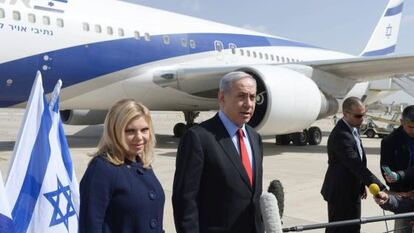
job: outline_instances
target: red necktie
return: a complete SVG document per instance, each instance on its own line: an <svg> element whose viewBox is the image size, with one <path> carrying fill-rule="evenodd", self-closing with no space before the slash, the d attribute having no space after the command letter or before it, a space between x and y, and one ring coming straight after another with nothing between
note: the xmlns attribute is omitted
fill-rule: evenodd
<svg viewBox="0 0 414 233"><path fill-rule="evenodd" d="M242 161L244 167L247 173L249 178L250 184L252 187L253 181L252 170L248 154L246 146L243 137L244 139L244 132L242 129L238 129L238 133L240 146L240 154Z"/></svg>

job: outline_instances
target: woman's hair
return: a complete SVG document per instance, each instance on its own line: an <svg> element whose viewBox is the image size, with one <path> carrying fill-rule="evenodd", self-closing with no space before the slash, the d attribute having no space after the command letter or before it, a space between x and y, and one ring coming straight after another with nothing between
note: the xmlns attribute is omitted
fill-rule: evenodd
<svg viewBox="0 0 414 233"><path fill-rule="evenodd" d="M125 128L133 119L137 119L143 116L147 123L150 131L150 136L148 141L144 148L143 154L139 156L144 168L149 168L153 160L153 153L156 141L151 118L149 110L142 104L138 103L131 99L123 99L112 106L107 115L105 120L103 134L98 145L98 152L93 156L101 155L110 162L115 165L119 165L124 164L125 159L128 149L128 145L126 144L125 133Z"/></svg>

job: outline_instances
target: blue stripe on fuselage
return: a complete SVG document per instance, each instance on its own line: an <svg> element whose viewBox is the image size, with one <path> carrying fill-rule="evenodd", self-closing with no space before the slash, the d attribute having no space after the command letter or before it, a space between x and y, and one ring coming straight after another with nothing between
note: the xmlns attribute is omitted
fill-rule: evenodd
<svg viewBox="0 0 414 233"><path fill-rule="evenodd" d="M301 43L287 40L259 36L236 34L196 33L193 34L178 34L170 35L170 44L164 45L162 36L152 36L150 41L146 41L142 38L139 40L132 38L126 38L117 40L100 42L51 51L28 57L0 64L0 107L6 107L27 101L34 78L37 70L42 71L45 93L51 92L58 79L62 79L64 88L76 84L131 67L140 65L155 61L186 55L210 51L214 51L214 41L219 40L223 43L226 49L229 43L235 43L239 48L246 47L269 46L283 46L317 48L316 47ZM181 46L181 39L194 40L196 44L195 48ZM50 68L45 71L42 69L45 65ZM49 59L45 60L44 55L47 55Z"/></svg>

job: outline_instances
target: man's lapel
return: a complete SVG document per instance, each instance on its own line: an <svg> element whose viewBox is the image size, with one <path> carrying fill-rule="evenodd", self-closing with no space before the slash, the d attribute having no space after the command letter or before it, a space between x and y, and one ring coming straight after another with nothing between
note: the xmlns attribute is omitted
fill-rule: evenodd
<svg viewBox="0 0 414 233"><path fill-rule="evenodd" d="M217 126L216 135L216 139L223 149L226 155L232 163L235 168L239 173L243 181L251 188L250 182L247 173L244 168L238 152L237 151L224 125L218 116L216 114L215 119L217 122Z"/></svg>

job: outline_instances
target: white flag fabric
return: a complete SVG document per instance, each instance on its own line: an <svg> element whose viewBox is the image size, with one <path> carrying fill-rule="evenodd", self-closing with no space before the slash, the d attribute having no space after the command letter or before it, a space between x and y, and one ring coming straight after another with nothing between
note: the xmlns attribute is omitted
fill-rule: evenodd
<svg viewBox="0 0 414 233"><path fill-rule="evenodd" d="M15 232L13 222L11 218L11 213L9 207L9 203L7 199L4 187L2 175L0 170L0 233L13 233Z"/></svg>
<svg viewBox="0 0 414 233"><path fill-rule="evenodd" d="M50 232L57 233L65 232L78 233L79 188L72 164L68 147L59 114L59 96L61 84L59 80L51 96L50 102L48 102L43 90L41 74L38 72L34 83L15 147L6 184L6 192L9 200L13 222L17 233L36 232L46 233Z"/></svg>

